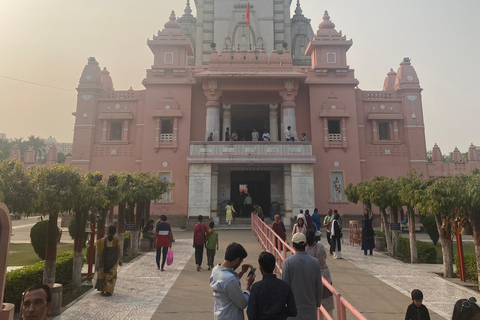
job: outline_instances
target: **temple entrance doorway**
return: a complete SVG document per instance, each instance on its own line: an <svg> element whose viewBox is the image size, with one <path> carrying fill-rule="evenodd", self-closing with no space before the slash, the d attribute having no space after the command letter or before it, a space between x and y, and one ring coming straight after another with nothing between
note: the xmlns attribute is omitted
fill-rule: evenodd
<svg viewBox="0 0 480 320"><path fill-rule="evenodd" d="M245 218L250 217L252 207L245 204L245 200L248 193L252 199L252 205L258 204L262 207L265 217L269 217L270 207L271 202L270 173L269 171L231 171L231 191L230 198L234 206L237 213L237 217L243 217Z"/></svg>
<svg viewBox="0 0 480 320"><path fill-rule="evenodd" d="M265 129L269 132L269 105L263 104L258 105L232 105L231 112L231 126L230 131L238 133L238 141L252 141L252 132L254 128L259 132L259 142ZM226 127L222 130L225 131Z"/></svg>

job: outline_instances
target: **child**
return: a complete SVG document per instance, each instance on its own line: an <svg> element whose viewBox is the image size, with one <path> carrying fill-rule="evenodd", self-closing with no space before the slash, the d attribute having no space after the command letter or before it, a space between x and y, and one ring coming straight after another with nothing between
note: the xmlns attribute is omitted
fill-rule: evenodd
<svg viewBox="0 0 480 320"><path fill-rule="evenodd" d="M423 299L423 294L420 290L416 289L415 289L411 291L411 296L413 303L408 306L405 318L405 320L430 320L430 318L428 310L422 303Z"/></svg>
<svg viewBox="0 0 480 320"><path fill-rule="evenodd" d="M214 261L215 251L219 249L218 234L214 229L214 223L212 220L209 224L209 228L207 238L205 245L205 247L207 250L207 260L208 270L209 270L213 269L214 265Z"/></svg>

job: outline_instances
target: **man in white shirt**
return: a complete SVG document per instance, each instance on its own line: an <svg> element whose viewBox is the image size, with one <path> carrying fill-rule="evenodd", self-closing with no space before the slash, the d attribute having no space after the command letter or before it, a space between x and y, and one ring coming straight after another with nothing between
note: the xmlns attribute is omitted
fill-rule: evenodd
<svg viewBox="0 0 480 320"><path fill-rule="evenodd" d="M286 132L285 131L286 137L286 141L295 141L295 138L291 136L290 130L291 128L291 126L288 126Z"/></svg>
<svg viewBox="0 0 480 320"><path fill-rule="evenodd" d="M249 264L243 264L239 275L235 271L247 256L247 253L243 246L237 243L231 243L227 248L225 254L225 260L222 264L218 264L213 270L210 279L210 285L213 289L214 301L214 320L244 320L244 314L243 310L247 307L250 295L250 290L255 278L255 274L249 275L247 279L246 290L242 292L240 280L248 270L254 267Z"/></svg>
<svg viewBox="0 0 480 320"><path fill-rule="evenodd" d="M270 141L270 134L265 130L262 136L262 140L265 141Z"/></svg>
<svg viewBox="0 0 480 320"><path fill-rule="evenodd" d="M252 134L252 141L258 141L259 139L259 132L256 131L256 129L253 129Z"/></svg>

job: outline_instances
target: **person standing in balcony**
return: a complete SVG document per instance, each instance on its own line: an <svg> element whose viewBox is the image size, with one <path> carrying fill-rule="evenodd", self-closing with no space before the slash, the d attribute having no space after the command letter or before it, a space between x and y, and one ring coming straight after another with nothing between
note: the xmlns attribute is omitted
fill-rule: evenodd
<svg viewBox="0 0 480 320"><path fill-rule="evenodd" d="M266 142L270 141L270 134L266 131L268 130L264 130L264 132L262 136L262 140Z"/></svg>
<svg viewBox="0 0 480 320"><path fill-rule="evenodd" d="M230 134L229 127L227 127L225 133L225 141L230 141L230 137L231 139Z"/></svg>
<svg viewBox="0 0 480 320"><path fill-rule="evenodd" d="M286 141L295 141L295 139L296 138L292 137L290 130L291 130L291 126L288 126L286 131L285 133Z"/></svg>
<svg viewBox="0 0 480 320"><path fill-rule="evenodd" d="M260 132L256 131L256 129L253 129L252 134L252 141L258 141L259 139L259 133Z"/></svg>
<svg viewBox="0 0 480 320"><path fill-rule="evenodd" d="M209 133L211 134L207 137L207 141L213 141L213 133Z"/></svg>
<svg viewBox="0 0 480 320"><path fill-rule="evenodd" d="M306 133L302 133L302 139L300 140L304 141L308 141L308 139L306 135Z"/></svg>
<svg viewBox="0 0 480 320"><path fill-rule="evenodd" d="M233 131L230 137L231 141L238 141L238 134L234 131Z"/></svg>

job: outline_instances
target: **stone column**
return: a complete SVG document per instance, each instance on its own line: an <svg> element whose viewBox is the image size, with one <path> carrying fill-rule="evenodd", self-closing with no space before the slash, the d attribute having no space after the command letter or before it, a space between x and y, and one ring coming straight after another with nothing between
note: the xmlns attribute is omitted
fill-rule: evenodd
<svg viewBox="0 0 480 320"><path fill-rule="evenodd" d="M292 186L291 169L291 165L289 164L284 164L284 173L283 171L284 177L283 181L284 185L284 202L285 218L288 218L284 222L287 226L287 223L290 224L290 220L289 218L293 217L292 206Z"/></svg>
<svg viewBox="0 0 480 320"><path fill-rule="evenodd" d="M122 135L121 140L124 141L128 141L128 120L124 120L122 126Z"/></svg>
<svg viewBox="0 0 480 320"><path fill-rule="evenodd" d="M271 141L279 141L278 132L278 105L275 103L269 105L270 110L269 114L270 124L270 129L269 127L270 133Z"/></svg>
<svg viewBox="0 0 480 320"><path fill-rule="evenodd" d="M206 126L205 139L206 141L210 133L213 133L213 140L215 141L219 141L220 135L220 126L219 109L220 103L217 101L208 101L206 105L207 109L206 120Z"/></svg>
<svg viewBox="0 0 480 320"><path fill-rule="evenodd" d="M101 141L107 141L107 134L108 126L108 122L109 121L105 120L103 122L102 132L102 136Z"/></svg>
<svg viewBox="0 0 480 320"><path fill-rule="evenodd" d="M218 217L219 216L218 209L218 175L219 173L218 168L218 164L212 164L211 173L211 196L210 217L215 219L214 220L217 226L219 222Z"/></svg>
<svg viewBox="0 0 480 320"><path fill-rule="evenodd" d="M378 141L379 139L379 135L377 121L375 120L372 121L373 131L373 141Z"/></svg>
<svg viewBox="0 0 480 320"><path fill-rule="evenodd" d="M154 120L156 120L155 137L155 147L158 148L160 144L160 125L161 127L160 117L158 117Z"/></svg>
<svg viewBox="0 0 480 320"><path fill-rule="evenodd" d="M341 119L341 123L342 143L342 147L346 150L348 146L347 137L346 120L346 118L342 117Z"/></svg>
<svg viewBox="0 0 480 320"><path fill-rule="evenodd" d="M393 121L393 140L398 142L399 138L398 121L394 120L396 121Z"/></svg>
<svg viewBox="0 0 480 320"><path fill-rule="evenodd" d="M282 137L281 141L285 141L285 132L289 126L291 127L290 134L291 132L291 136L297 138L296 124L295 107L296 105L294 101L284 101L282 104L283 120L283 124L282 122L283 128Z"/></svg>
<svg viewBox="0 0 480 320"><path fill-rule="evenodd" d="M223 126L222 131L224 131L220 134L221 140L224 140L225 138L223 135L226 130L226 128L229 128L230 129L230 133L232 132L231 121L231 104L223 104Z"/></svg>

